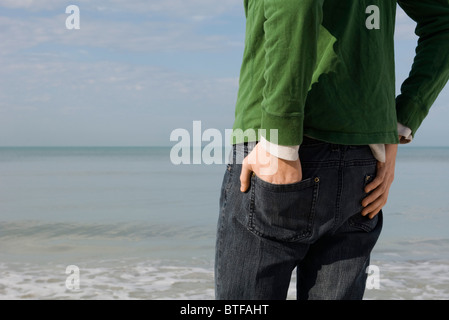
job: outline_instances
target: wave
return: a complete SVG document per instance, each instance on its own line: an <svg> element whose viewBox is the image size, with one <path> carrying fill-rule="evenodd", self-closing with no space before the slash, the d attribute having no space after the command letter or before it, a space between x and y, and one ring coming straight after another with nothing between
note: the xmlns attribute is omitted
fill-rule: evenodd
<svg viewBox="0 0 449 320"><path fill-rule="evenodd" d="M155 224L140 221L134 222L96 223L64 222L45 222L28 220L26 221L5 221L0 223L0 241L7 241L8 239L27 238L40 238L75 237L87 239L134 239L134 240L158 237L165 237L169 238L176 237L180 237L188 239L199 238L209 236L216 230L209 225L207 226L199 225L191 225L174 222L170 224Z"/></svg>
<svg viewBox="0 0 449 320"><path fill-rule="evenodd" d="M47 299L118 300L206 300L214 299L214 291L213 266L211 261L194 259L188 260L155 260L121 259L100 261L93 263L85 263L78 265L79 287L73 286L70 280L74 273L66 273L67 265L56 264L36 265L31 264L5 263L0 263L0 299ZM425 261L391 262L375 261L374 263L379 269L379 287L366 289L365 300L445 300L449 298L449 261ZM288 294L288 300L294 300L296 295L295 286L296 280L294 272Z"/></svg>

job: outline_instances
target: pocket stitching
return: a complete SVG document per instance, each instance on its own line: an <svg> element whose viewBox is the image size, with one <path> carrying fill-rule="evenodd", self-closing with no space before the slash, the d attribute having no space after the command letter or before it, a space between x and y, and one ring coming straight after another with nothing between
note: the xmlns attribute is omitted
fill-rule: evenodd
<svg viewBox="0 0 449 320"><path fill-rule="evenodd" d="M233 170L232 171L233 168L231 164L228 164L226 168L225 174L227 175L226 180L227 181L223 181L224 185L223 184L222 202L221 207L221 211L225 212L224 211L226 207L229 193L231 188L231 181Z"/></svg>
<svg viewBox="0 0 449 320"><path fill-rule="evenodd" d="M310 178L299 181L294 183L286 184L273 184L261 179L256 174L252 177L254 178L252 182L257 182L260 187L265 189L271 192L279 193L280 192L293 192L300 191L307 188L312 187L315 182L314 179L319 179L318 177Z"/></svg>
<svg viewBox="0 0 449 320"><path fill-rule="evenodd" d="M349 226L361 229L367 232L374 230L377 224L377 222L374 226L370 226L365 223L360 222L356 222L354 216L353 216L348 219ZM373 181L375 175L373 174L365 174L364 179L364 187ZM367 222L373 223L372 222L372 221L377 220L377 216ZM356 214L360 216L360 213Z"/></svg>
<svg viewBox="0 0 449 320"><path fill-rule="evenodd" d="M312 233L312 228L315 215L315 210L318 196L319 184L319 177L312 178L301 181L295 184L308 180L307 187L303 187L297 190L291 190L294 191L299 191L304 190L308 188L313 188L312 198L310 210L307 216L307 226L304 231L291 237L279 239L279 237L269 236L258 230L254 223L255 211L255 190L254 183L256 182L256 178L260 181L268 183L255 176L251 180L252 185L251 188L250 204L249 209L249 215L247 223L247 229L254 234L261 237L268 239L285 242L295 242L306 239L310 237ZM276 187L284 185L271 185Z"/></svg>

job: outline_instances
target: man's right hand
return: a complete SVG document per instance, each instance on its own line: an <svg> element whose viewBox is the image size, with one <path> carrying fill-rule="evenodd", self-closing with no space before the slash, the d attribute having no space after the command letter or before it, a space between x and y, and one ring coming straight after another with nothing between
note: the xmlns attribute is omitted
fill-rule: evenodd
<svg viewBox="0 0 449 320"><path fill-rule="evenodd" d="M386 144L386 159L385 163L379 162L377 164L377 173L375 179L365 187L365 192L370 193L362 202L362 206L365 208L361 211L363 216L367 216L371 219L375 217L386 204L388 199L390 188L394 180L396 159L398 150L398 144Z"/></svg>
<svg viewBox="0 0 449 320"><path fill-rule="evenodd" d="M240 177L241 185L240 191L246 192L250 185L250 181L252 173L256 174L260 179L273 184L289 184L298 182L302 180L302 170L300 160L299 158L294 161L285 160L272 155L259 144L257 144L244 160L242 164L242 169Z"/></svg>

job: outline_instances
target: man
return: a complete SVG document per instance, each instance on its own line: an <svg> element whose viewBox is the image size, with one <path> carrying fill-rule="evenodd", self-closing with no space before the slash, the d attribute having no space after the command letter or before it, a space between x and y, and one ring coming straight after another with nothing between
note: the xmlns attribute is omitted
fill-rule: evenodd
<svg viewBox="0 0 449 320"><path fill-rule="evenodd" d="M222 187L216 249L216 299L285 299L293 269L297 268L297 299L363 299L370 255L382 229L382 209L387 201L390 187L393 181L398 144L410 142L449 78L449 0L400 0L396 1L362 0L244 0L247 21L245 45L234 125L232 162L227 167ZM416 33L419 37L415 60L408 78L402 85L401 94L395 98L394 32L397 3L417 24Z"/></svg>

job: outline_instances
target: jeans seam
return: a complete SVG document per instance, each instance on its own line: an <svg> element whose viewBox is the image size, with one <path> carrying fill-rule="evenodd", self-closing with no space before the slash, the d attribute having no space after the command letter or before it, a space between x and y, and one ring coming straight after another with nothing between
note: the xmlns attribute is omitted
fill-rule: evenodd
<svg viewBox="0 0 449 320"><path fill-rule="evenodd" d="M338 160L331 160L327 161L301 161L301 163L302 167L307 168L330 168L335 167L340 165L340 161Z"/></svg>
<svg viewBox="0 0 449 320"><path fill-rule="evenodd" d="M333 233L337 230L338 226L338 222L340 218L341 212L341 203L342 193L343 185L342 187L343 181L343 171L344 163L343 164L344 155L341 151L340 155L340 159L338 167L338 177L337 188L336 207L336 211L334 217L334 222L331 233Z"/></svg>
<svg viewBox="0 0 449 320"><path fill-rule="evenodd" d="M223 189L223 202L220 211L219 221L217 233L217 241L216 246L220 248L216 253L217 258L222 256L223 252L223 237L220 235L224 233L225 225L224 221L225 219L225 213L228 197L229 190L230 190L233 172L236 169L229 163L226 168L228 174L227 181L224 181L225 185ZM220 280L217 275L216 284L217 291L220 285ZM216 275L222 274L219 271L221 264L218 264Z"/></svg>
<svg viewBox="0 0 449 320"><path fill-rule="evenodd" d="M346 167L354 167L371 166L377 164L377 160L375 159L366 159L362 160L356 160L346 161L345 164Z"/></svg>
<svg viewBox="0 0 449 320"><path fill-rule="evenodd" d="M247 228L249 227L251 232L253 232L256 230L251 230L252 228L254 216L255 195L255 190L254 186L255 180L254 175L251 179L251 184L250 190L251 194L250 195L250 199L249 214Z"/></svg>

